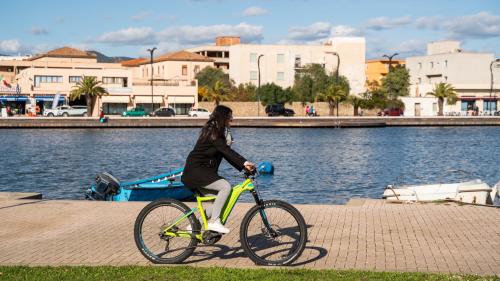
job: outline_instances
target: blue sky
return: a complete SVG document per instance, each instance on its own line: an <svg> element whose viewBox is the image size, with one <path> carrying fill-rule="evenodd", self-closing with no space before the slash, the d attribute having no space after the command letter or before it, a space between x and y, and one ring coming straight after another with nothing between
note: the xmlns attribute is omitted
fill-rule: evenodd
<svg viewBox="0 0 500 281"><path fill-rule="evenodd" d="M462 48L469 51L490 52L500 56L500 0L377 0L348 1L344 0L292 0L288 1L268 0L264 1L192 0L163 1L159 0L123 1L108 0L64 1L60 0L42 1L17 0L2 3L3 12L0 21L3 30L0 34L0 54L25 54L42 52L64 46L71 46L88 50L97 50L109 56L147 56L146 48L157 46L164 53L198 45L213 44L215 37L225 35L240 35L245 43L270 43L319 44L334 36L364 36L367 41L367 58L377 58L384 54L399 52L401 57L424 54L426 42L447 39L456 39L462 41Z"/></svg>

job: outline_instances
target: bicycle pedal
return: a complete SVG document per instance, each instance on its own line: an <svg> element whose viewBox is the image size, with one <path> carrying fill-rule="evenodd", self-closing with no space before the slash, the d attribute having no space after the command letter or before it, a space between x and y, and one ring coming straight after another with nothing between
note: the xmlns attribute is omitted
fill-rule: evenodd
<svg viewBox="0 0 500 281"><path fill-rule="evenodd" d="M214 231L208 230L210 231L205 231L202 235L202 242L207 245L212 245L219 241L222 237L223 234Z"/></svg>

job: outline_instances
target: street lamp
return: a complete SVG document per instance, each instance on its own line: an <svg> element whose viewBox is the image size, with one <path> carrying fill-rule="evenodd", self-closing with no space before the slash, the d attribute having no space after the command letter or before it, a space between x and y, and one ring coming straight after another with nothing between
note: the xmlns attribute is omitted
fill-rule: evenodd
<svg viewBox="0 0 500 281"><path fill-rule="evenodd" d="M337 68L335 73L336 77L336 83L339 83L339 79L340 61L340 57L338 53L336 52L325 52L331 54L337 57ZM339 103L337 100L336 104L337 110L337 118L339 115L339 110L338 105L339 107Z"/></svg>
<svg viewBox="0 0 500 281"><path fill-rule="evenodd" d="M151 72L151 83L150 81L151 89L151 93L152 109L151 113L154 112L153 92L153 70L154 72L153 65L153 55L154 51L158 48L154 47L152 49L148 49L146 50L150 52L150 56Z"/></svg>
<svg viewBox="0 0 500 281"><path fill-rule="evenodd" d="M389 56L384 54L383 57L384 57L388 58L389 62L389 72L391 72L392 68L392 61L393 57L394 57L400 54L396 53L393 53L395 54Z"/></svg>
<svg viewBox="0 0 500 281"><path fill-rule="evenodd" d="M258 67L258 87L257 91L258 97L258 116L260 116L260 86L261 82L260 75L260 59L265 55L261 54L258 57L257 61Z"/></svg>
<svg viewBox="0 0 500 281"><path fill-rule="evenodd" d="M500 63L500 59L496 59L490 63L490 93L489 97L490 97L488 105L488 111L492 112L491 111L491 106L493 90L493 83L494 85L493 76L493 64L498 63Z"/></svg>

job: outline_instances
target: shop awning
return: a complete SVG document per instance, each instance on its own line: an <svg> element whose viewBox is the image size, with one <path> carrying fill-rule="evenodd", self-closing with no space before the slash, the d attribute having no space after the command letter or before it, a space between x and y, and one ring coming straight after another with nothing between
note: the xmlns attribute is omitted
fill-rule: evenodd
<svg viewBox="0 0 500 281"><path fill-rule="evenodd" d="M487 96L489 97L484 97L481 99L485 100L489 100L494 101L498 99L498 98L494 96L491 97Z"/></svg>
<svg viewBox="0 0 500 281"><path fill-rule="evenodd" d="M462 96L458 98L459 100L468 101L473 101L479 99L478 97L472 96Z"/></svg>
<svg viewBox="0 0 500 281"><path fill-rule="evenodd" d="M38 101L52 101L54 100L54 96L35 96L35 100ZM59 97L59 101L64 101L65 99L65 97L61 96Z"/></svg>
<svg viewBox="0 0 500 281"><path fill-rule="evenodd" d="M128 104L130 100L130 97L128 96L113 96L109 95L107 96L102 96L102 103L123 103Z"/></svg>
<svg viewBox="0 0 500 281"><path fill-rule="evenodd" d="M12 102L21 101L27 101L28 99L28 97L26 96L0 96L0 101L14 101Z"/></svg>
<svg viewBox="0 0 500 281"><path fill-rule="evenodd" d="M194 104L195 102L194 96L168 96L168 103L171 104L181 103L190 104Z"/></svg>
<svg viewBox="0 0 500 281"><path fill-rule="evenodd" d="M152 98L150 97L152 96L136 96L135 98L135 102L138 103L151 103ZM153 103L163 103L163 96L153 96Z"/></svg>

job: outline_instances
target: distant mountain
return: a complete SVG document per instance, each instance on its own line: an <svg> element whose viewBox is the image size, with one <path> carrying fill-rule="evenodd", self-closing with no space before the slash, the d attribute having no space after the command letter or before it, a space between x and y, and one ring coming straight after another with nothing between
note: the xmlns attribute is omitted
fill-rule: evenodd
<svg viewBox="0 0 500 281"><path fill-rule="evenodd" d="M115 57L109 57L97 51L86 51L89 53L94 54L97 56L97 60L98 62L109 63L120 63L118 62L134 59L130 57L121 56Z"/></svg>

